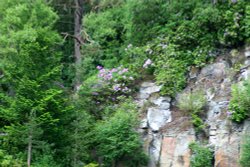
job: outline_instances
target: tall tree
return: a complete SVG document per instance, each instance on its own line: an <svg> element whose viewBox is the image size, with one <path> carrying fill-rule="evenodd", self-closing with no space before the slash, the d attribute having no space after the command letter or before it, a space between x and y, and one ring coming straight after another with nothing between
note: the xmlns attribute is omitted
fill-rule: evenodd
<svg viewBox="0 0 250 167"><path fill-rule="evenodd" d="M40 0L0 0L1 16L0 34L1 34L0 40L1 70L4 75L1 77L0 90L0 94L3 99L0 103L1 122L5 122L0 127L3 132L7 134L3 139L3 143L0 148L7 150L12 155L19 153L27 156L27 166L31 165L33 159L37 159L41 158L44 151L43 144L56 147L58 142L56 136L60 136L63 131L63 121L67 115L68 108L66 105L66 100L60 87L61 83L60 79L61 67L61 55L57 50L59 44L61 44L61 39L58 33L52 30L58 17L47 4Z"/></svg>

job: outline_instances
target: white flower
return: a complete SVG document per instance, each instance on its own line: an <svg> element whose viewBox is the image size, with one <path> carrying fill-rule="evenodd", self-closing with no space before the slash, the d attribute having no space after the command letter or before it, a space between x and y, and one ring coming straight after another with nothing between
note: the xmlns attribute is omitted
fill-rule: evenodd
<svg viewBox="0 0 250 167"><path fill-rule="evenodd" d="M152 61L149 59L147 59L143 66L143 68L148 68L148 66L152 64Z"/></svg>

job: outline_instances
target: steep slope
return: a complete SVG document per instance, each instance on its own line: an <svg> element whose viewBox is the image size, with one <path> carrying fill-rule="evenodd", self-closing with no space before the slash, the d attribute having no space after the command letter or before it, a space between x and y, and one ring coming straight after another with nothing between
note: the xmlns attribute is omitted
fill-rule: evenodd
<svg viewBox="0 0 250 167"><path fill-rule="evenodd" d="M148 153L150 157L149 167L153 167L157 166L164 167L190 167L191 152L189 148L189 144L194 141L199 142L207 142L207 146L213 150L214 154L214 167L238 167L239 157L240 156L242 135L246 132L250 133L250 121L246 120L243 124L237 124L232 122L227 114L231 93L231 85L239 82L250 77L250 47L246 47L239 51L233 50L229 52L219 55L214 63L208 65L201 69L192 68L189 74L187 87L173 99L159 95L160 86L158 86L153 82L145 82L141 84L140 92L138 94L138 101L141 111L142 119L140 127L145 149ZM204 127L202 131L196 131L191 122L192 120L189 113L179 110L177 100L188 93L198 91L203 91L207 100L205 112L202 117L204 123ZM241 68L236 70L234 67L238 64L241 64Z"/></svg>

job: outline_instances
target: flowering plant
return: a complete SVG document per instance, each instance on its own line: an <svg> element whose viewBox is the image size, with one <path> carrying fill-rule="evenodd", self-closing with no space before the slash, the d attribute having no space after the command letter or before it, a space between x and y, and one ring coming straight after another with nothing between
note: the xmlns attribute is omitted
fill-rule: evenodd
<svg viewBox="0 0 250 167"><path fill-rule="evenodd" d="M131 88L130 90L129 85L133 80L134 82L134 76L130 73L128 68L125 68L121 66L117 68L107 69L101 66L97 66L98 71L99 69L98 76L99 78L102 83L106 84L113 94L116 93L126 93L124 94L131 92Z"/></svg>

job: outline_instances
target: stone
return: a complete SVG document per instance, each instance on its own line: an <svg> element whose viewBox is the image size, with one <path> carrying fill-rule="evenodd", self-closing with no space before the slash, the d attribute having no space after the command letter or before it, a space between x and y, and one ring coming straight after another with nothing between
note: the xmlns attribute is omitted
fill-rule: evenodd
<svg viewBox="0 0 250 167"><path fill-rule="evenodd" d="M169 109L170 108L170 104L171 98L169 97L160 97L156 98L150 99L150 103L151 102L157 106L161 109Z"/></svg>
<svg viewBox="0 0 250 167"><path fill-rule="evenodd" d="M247 66L249 66L250 64L250 60L248 59L244 61L244 65Z"/></svg>
<svg viewBox="0 0 250 167"><path fill-rule="evenodd" d="M220 142L219 147L217 145L217 149L215 151L215 167L238 167L240 166L238 162L240 153L239 154L240 140L240 136L236 133L235 133L231 135L227 135L223 138L216 141Z"/></svg>
<svg viewBox="0 0 250 167"><path fill-rule="evenodd" d="M250 68L249 68L245 70L241 73L242 78L246 80L249 79L250 75Z"/></svg>
<svg viewBox="0 0 250 167"><path fill-rule="evenodd" d="M160 91L161 87L162 86L160 86L154 85L156 86L148 87L139 92L150 94L155 93Z"/></svg>
<svg viewBox="0 0 250 167"><path fill-rule="evenodd" d="M194 141L195 141L195 136L191 135L190 135L187 133L182 133L177 136L167 136L163 138L161 150L160 167L189 167L190 165L190 161L191 153L189 148L189 144Z"/></svg>
<svg viewBox="0 0 250 167"><path fill-rule="evenodd" d="M166 123L171 122L171 114L170 110L168 110L157 108L153 108L153 107L148 109L147 117L149 126L152 130L152 131L156 132L160 130L159 129L165 125Z"/></svg>
<svg viewBox="0 0 250 167"><path fill-rule="evenodd" d="M189 78L192 79L196 78L198 76L199 70L197 67L191 67L189 74Z"/></svg>
<svg viewBox="0 0 250 167"><path fill-rule="evenodd" d="M199 77L202 78L207 77L205 78L218 79L223 79L226 74L226 70L229 66L229 64L227 62L223 61L221 62L215 63L207 66L202 69Z"/></svg>
<svg viewBox="0 0 250 167"><path fill-rule="evenodd" d="M230 101L222 101L218 103L221 107L222 108L224 108L228 106L229 102Z"/></svg>
<svg viewBox="0 0 250 167"><path fill-rule="evenodd" d="M215 130L211 130L211 128L209 134L211 136L215 136L217 134Z"/></svg>
<svg viewBox="0 0 250 167"><path fill-rule="evenodd" d="M140 92L137 97L139 98L137 99L143 99L141 100L145 99L144 100L148 98L149 98L150 94L142 92Z"/></svg>
<svg viewBox="0 0 250 167"><path fill-rule="evenodd" d="M147 100L145 99L138 99L140 100L135 100L135 102L137 105L137 106L141 108L142 107L147 103Z"/></svg>
<svg viewBox="0 0 250 167"><path fill-rule="evenodd" d="M215 136L209 136L209 144L214 146L215 144L216 146L217 141L217 137Z"/></svg>
<svg viewBox="0 0 250 167"><path fill-rule="evenodd" d="M214 90L210 89L207 89L206 92L207 100L210 101L214 98L215 94Z"/></svg>
<svg viewBox="0 0 250 167"><path fill-rule="evenodd" d="M250 49L246 50L244 54L245 54L245 57L249 58L250 56Z"/></svg>
<svg viewBox="0 0 250 167"><path fill-rule="evenodd" d="M142 85L139 91L138 98L141 99L145 99L149 98L152 93L155 93L160 91L161 87L162 86L157 86L155 83L145 82L143 83L142 84Z"/></svg>
<svg viewBox="0 0 250 167"><path fill-rule="evenodd" d="M153 82L143 82L141 85L141 87L145 88L146 87L151 87L157 85Z"/></svg>
<svg viewBox="0 0 250 167"><path fill-rule="evenodd" d="M244 121L243 130L243 134L246 133L250 133L250 120L249 119Z"/></svg>
<svg viewBox="0 0 250 167"><path fill-rule="evenodd" d="M209 106L209 109L207 113L208 117L207 116L208 120L212 120L218 117L221 111L220 105L217 103L213 101L211 101L208 106Z"/></svg>
<svg viewBox="0 0 250 167"><path fill-rule="evenodd" d="M162 140L162 136L159 134L153 134L153 139L151 143L150 142L149 151L150 158L149 167L157 167L158 165L158 163L160 159L161 148Z"/></svg>
<svg viewBox="0 0 250 167"><path fill-rule="evenodd" d="M141 120L140 124L140 128L143 129L147 129L148 127L148 122L146 118L142 120Z"/></svg>

